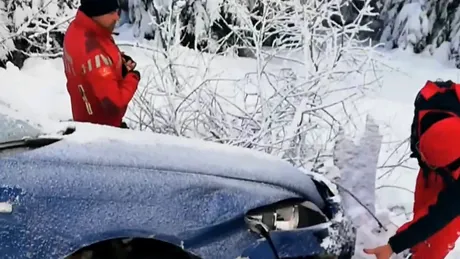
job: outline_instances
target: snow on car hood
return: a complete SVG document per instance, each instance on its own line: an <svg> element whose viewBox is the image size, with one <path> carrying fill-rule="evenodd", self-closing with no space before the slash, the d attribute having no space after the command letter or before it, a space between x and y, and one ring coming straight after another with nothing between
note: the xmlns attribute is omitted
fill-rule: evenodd
<svg viewBox="0 0 460 259"><path fill-rule="evenodd" d="M53 145L25 154L31 156L35 159L54 160L69 162L103 165L158 169L224 177L250 181L262 182L278 186L307 197L321 207L324 203L310 177L283 160L277 158L264 153L242 148L194 139L182 138L166 135L81 123L75 123L76 130L73 134L65 136L64 140Z"/></svg>

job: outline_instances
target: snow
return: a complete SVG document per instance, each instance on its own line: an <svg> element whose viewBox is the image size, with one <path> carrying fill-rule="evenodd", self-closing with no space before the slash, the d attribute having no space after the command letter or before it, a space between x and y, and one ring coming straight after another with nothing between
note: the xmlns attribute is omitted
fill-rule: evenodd
<svg viewBox="0 0 460 259"><path fill-rule="evenodd" d="M290 164L263 153L253 151L211 142L207 143L195 139L181 138L160 134L154 134L147 132L134 131L111 127L100 126L84 123L63 123L76 126L75 133L65 136L65 140L52 148L44 149L38 154L31 154L31 159L44 160L48 159L81 164L89 163L103 166L124 167L153 168L166 169L179 172L193 172L197 174L220 176L275 184L286 188L296 193L302 193L321 208L325 205L317 192L311 192L314 188L314 182L296 173L297 172ZM58 153L60 158L55 158Z"/></svg>
<svg viewBox="0 0 460 259"><path fill-rule="evenodd" d="M13 207L12 209L12 204L7 202L1 202L0 205L0 213L12 213Z"/></svg>
<svg viewBox="0 0 460 259"><path fill-rule="evenodd" d="M362 248L371 246L384 244L399 226L411 218L411 213L413 198L411 193L414 189L417 166L416 161L404 162L404 167L393 168L402 156L407 154L407 143L395 151L395 147L408 137L413 113L413 99L419 89L427 80L448 79L460 81L460 71L447 61L446 53L438 49L439 53L434 56L419 54L414 54L404 50L384 50L384 58L389 67L375 71L382 77L379 82L382 88L371 93L356 104L361 116L357 120L361 132L367 115L371 116L379 126L383 139L378 159L380 168L377 173L376 192L377 205L375 209L377 216L389 230L378 234L374 229L376 223L366 220L362 221L358 233L357 258L372 258L359 255ZM37 58L30 58L21 71L9 63L7 69L0 69L0 77L3 81L0 85L0 113L7 114L15 118L27 119L31 124L41 128L50 133L63 127L57 122L71 120L71 114L61 59L45 60ZM232 79L244 77L246 71L255 65L250 59L218 57L213 64L213 74L229 80L229 87ZM149 50L130 47L121 47L125 51L137 61L139 69L143 74L141 89L149 79L148 74L152 55ZM106 130L111 138L123 138L128 142L131 138L128 131ZM460 258L460 248L456 248L447 258ZM91 141L91 138L79 139L75 136L74 141ZM198 73L193 68L190 73ZM97 138L98 134L93 134L92 138ZM418 38L419 32L413 32ZM132 109L127 116L132 116ZM80 127L87 127L83 123ZM229 89L235 91L235 87ZM386 173L392 169L391 173Z"/></svg>
<svg viewBox="0 0 460 259"><path fill-rule="evenodd" d="M8 38L9 32L7 26L6 26L8 18L6 14L1 12L0 13L0 60L6 59L5 58L8 53L8 50L11 50L14 46L14 44L12 40ZM5 8L5 6L4 2L0 2L0 10Z"/></svg>
<svg viewBox="0 0 460 259"><path fill-rule="evenodd" d="M395 24L395 28L393 32L392 38L397 40L398 45L404 48L408 46L403 45L405 44L415 44L420 41L420 39L428 34L428 18L420 3L412 3L403 6L396 19Z"/></svg>

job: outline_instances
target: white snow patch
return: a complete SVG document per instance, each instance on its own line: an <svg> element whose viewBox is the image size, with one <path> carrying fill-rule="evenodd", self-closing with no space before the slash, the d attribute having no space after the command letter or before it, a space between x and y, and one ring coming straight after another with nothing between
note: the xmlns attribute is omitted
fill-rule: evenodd
<svg viewBox="0 0 460 259"><path fill-rule="evenodd" d="M13 209L13 207L11 203L7 202L0 202L0 213L12 213Z"/></svg>

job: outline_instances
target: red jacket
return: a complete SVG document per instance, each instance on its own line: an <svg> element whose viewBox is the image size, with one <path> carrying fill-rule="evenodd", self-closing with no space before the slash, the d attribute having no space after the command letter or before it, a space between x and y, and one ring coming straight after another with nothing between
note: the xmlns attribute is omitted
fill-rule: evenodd
<svg viewBox="0 0 460 259"><path fill-rule="evenodd" d="M67 83L67 89L70 96L73 117L74 121L94 123L119 127L125 114L127 106L137 89L140 78L137 73L128 73L123 79L122 72L122 60L120 51L114 42L111 33L98 25L90 18L78 10L75 20L69 26L64 38L64 51L63 58Z"/></svg>
<svg viewBox="0 0 460 259"><path fill-rule="evenodd" d="M408 248L412 248L416 245L428 239L444 229L456 218L460 215L460 168L451 172L453 183L448 185L434 172L430 173L429 180L422 176L423 172L419 172L415 193L414 211L414 215L413 219L402 226L398 229L397 234L390 238L389 243L396 254ZM427 163L436 168L448 167L450 164L455 163L460 159L460 118L452 114L444 112L432 111L423 115L420 120L428 129L421 135L419 144L420 152ZM460 227L457 223L451 226L455 228L453 232L455 234L454 241L457 239ZM441 252L448 251L446 247L433 247ZM445 236L445 243L450 242L450 237ZM429 186L425 186L425 181L429 181ZM460 85L458 85L457 90L460 94ZM435 258L444 258L442 256Z"/></svg>

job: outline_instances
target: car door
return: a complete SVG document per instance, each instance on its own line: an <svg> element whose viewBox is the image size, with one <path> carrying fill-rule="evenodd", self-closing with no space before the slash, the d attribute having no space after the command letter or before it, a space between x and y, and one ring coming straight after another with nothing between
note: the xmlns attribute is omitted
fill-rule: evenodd
<svg viewBox="0 0 460 259"><path fill-rule="evenodd" d="M23 203L24 192L20 188L4 185L0 185L0 254L8 258L20 258L19 253L27 252L27 244L29 243L27 240L27 211Z"/></svg>

